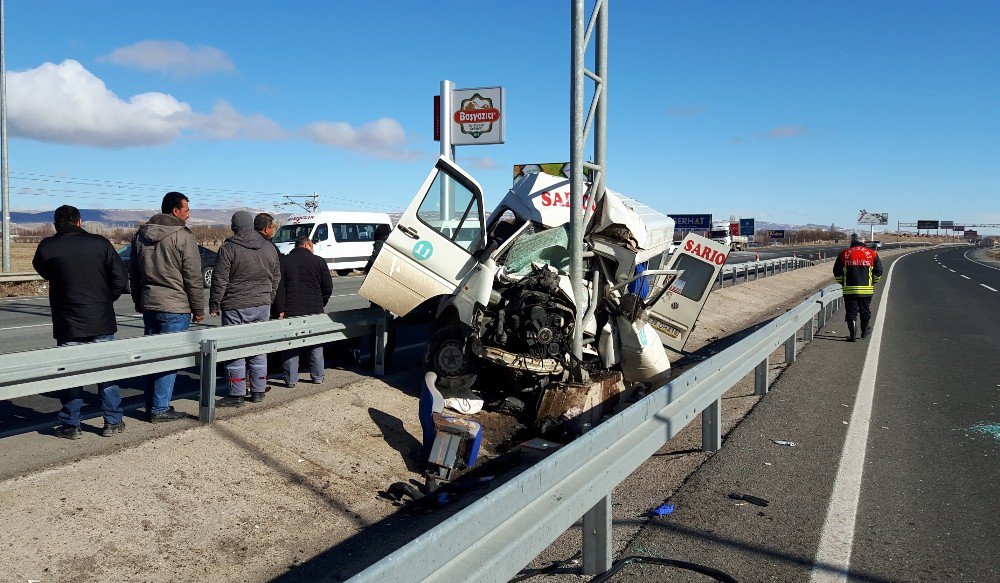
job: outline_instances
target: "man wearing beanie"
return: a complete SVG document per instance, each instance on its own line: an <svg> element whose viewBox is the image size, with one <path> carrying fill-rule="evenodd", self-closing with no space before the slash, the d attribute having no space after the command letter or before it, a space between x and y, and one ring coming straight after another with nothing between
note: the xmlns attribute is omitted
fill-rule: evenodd
<svg viewBox="0 0 1000 583"><path fill-rule="evenodd" d="M217 263L214 271L208 308L212 317L221 313L223 326L265 321L269 319L271 305L275 298L280 280L280 268L278 257L270 243L263 239L254 229L254 216L246 211L238 211L233 215L231 225L234 235L226 240L220 248ZM247 386L250 386L250 401L256 403L263 400L266 388L267 368L266 355L262 354L244 359L240 358L226 363L228 396L218 401L219 406L243 406Z"/></svg>

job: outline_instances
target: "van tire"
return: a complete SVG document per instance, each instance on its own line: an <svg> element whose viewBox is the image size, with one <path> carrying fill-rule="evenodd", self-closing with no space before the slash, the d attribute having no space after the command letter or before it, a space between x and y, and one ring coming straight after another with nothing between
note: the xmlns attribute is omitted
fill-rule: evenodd
<svg viewBox="0 0 1000 583"><path fill-rule="evenodd" d="M203 283L205 288L211 288L212 283L212 279L215 268L209 267L203 269L202 275Z"/></svg>
<svg viewBox="0 0 1000 583"><path fill-rule="evenodd" d="M461 329L457 326L446 326L434 332L429 339L423 360L424 370L436 372L438 379L437 383L439 387L447 389L461 389L471 387L477 377L476 362L464 335Z"/></svg>

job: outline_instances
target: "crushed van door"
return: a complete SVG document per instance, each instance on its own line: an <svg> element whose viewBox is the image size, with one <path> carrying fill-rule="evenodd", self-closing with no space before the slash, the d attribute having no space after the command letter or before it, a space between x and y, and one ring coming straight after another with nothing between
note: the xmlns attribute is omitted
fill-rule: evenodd
<svg viewBox="0 0 1000 583"><path fill-rule="evenodd" d="M428 300L436 297L454 294L460 284L478 263L474 255L485 247L485 218L482 189L474 179L453 163L442 156L386 241L359 291L360 295L399 316L404 316Z"/></svg>
<svg viewBox="0 0 1000 583"><path fill-rule="evenodd" d="M728 246L689 233L669 261L667 269L684 272L669 284L665 291L650 308L648 320L659 336L662 344L677 351L681 351L694 328L694 324L702 310L720 270L726 261L729 250Z"/></svg>

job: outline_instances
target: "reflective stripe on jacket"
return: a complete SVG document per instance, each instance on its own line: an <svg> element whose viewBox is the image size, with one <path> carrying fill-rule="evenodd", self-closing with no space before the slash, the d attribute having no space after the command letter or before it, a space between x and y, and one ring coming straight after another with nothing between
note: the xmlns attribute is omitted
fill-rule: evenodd
<svg viewBox="0 0 1000 583"><path fill-rule="evenodd" d="M858 243L841 252L838 256L833 268L833 273L837 282L841 284L845 295L872 295L874 291L874 284L879 282L883 272L881 262L876 252L866 247L862 243Z"/></svg>

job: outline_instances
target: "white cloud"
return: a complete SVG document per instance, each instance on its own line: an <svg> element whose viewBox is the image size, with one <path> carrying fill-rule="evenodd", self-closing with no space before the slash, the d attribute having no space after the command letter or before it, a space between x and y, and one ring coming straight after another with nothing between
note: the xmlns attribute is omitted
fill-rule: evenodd
<svg viewBox="0 0 1000 583"><path fill-rule="evenodd" d="M190 113L191 107L166 94L154 92L135 95L127 101L120 99L99 79L74 60L66 60L59 64L46 63L28 71L8 73L8 119L11 135L49 142L116 147L158 145L172 142L180 135L182 119Z"/></svg>
<svg viewBox="0 0 1000 583"><path fill-rule="evenodd" d="M213 108L211 114L192 114L188 123L197 136L213 140L234 140L238 139L261 140L278 140L287 138L290 134L276 122L260 114L254 114L246 115L242 114L225 101L219 101Z"/></svg>
<svg viewBox="0 0 1000 583"><path fill-rule="evenodd" d="M404 130L399 122L391 118L381 118L356 128L345 122L317 122L309 125L303 130L304 136L317 143L327 145L340 149L355 151L372 157L396 160L411 160L421 156L420 153L405 148L407 141Z"/></svg>
<svg viewBox="0 0 1000 583"><path fill-rule="evenodd" d="M115 49L111 54L100 59L119 65L180 76L206 74L216 72L234 72L235 66L228 56L220 49L202 45L192 47L178 41L147 40L132 45Z"/></svg>

